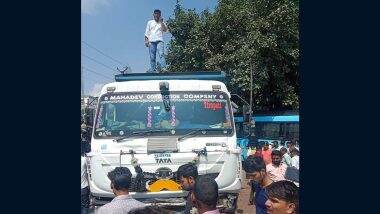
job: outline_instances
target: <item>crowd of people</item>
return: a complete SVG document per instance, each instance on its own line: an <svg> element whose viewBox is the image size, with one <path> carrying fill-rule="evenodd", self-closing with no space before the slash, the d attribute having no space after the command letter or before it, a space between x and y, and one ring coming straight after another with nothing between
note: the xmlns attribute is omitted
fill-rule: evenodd
<svg viewBox="0 0 380 214"><path fill-rule="evenodd" d="M255 205L256 211L257 214L272 213L298 213L298 197L299 175L299 149L294 141L293 141L285 145L279 145L275 141L271 146L267 142L262 149L260 145L248 150L249 155L242 165L246 173L246 178L250 180L251 193L250 198L250 203Z"/></svg>
<svg viewBox="0 0 380 214"><path fill-rule="evenodd" d="M254 202L256 206L256 214L264 213L277 214L287 213L294 214L298 214L298 188L293 182L283 179L284 175L280 178L278 172L273 173L272 169L276 167L273 162L267 165L262 157L250 156L244 164L247 178L251 180L254 191ZM199 176L196 164L188 163L179 167L177 173L177 178L183 190L188 191L185 209L181 213L189 214L193 213L204 214L220 214L217 205L219 192L218 191L218 185L214 179L206 175ZM111 182L110 186L115 196L113 200L99 208L96 212L98 214L128 214L151 213L179 213L157 206L149 206L133 198L129 195L129 191L132 181L132 174L127 167L117 167L111 171L107 175ZM279 153L272 151L272 161L278 162ZM88 191L88 183L82 181L82 191ZM83 203L88 203L88 198L83 197L84 193L82 196L82 213L87 211L83 209ZM266 169L272 163L271 171ZM82 161L82 167L84 166Z"/></svg>
<svg viewBox="0 0 380 214"><path fill-rule="evenodd" d="M267 213L277 214L286 213L298 213L299 160L299 148L297 143L293 141L287 144L274 142L272 144L266 143L262 146L250 147L247 151L247 158L243 163L243 167L246 173L246 178L250 180L251 193L249 202L255 205L256 214ZM220 213L216 207L218 199L218 186L214 179L209 178L206 176L199 176L197 168L192 162L179 167L177 171L177 179L183 190L188 191L185 209L181 212L186 214L195 213L215 214ZM115 196L111 202L99 208L95 213L103 214L108 213L122 214L133 213L176 213L158 206L146 206L145 204L134 199L129 194L129 190L132 180L132 175L129 169L125 167L117 167L108 173L108 177L111 182L111 188ZM89 193L90 194L86 171L86 161L85 154L89 151L87 146L82 146L81 159L81 205L82 209L81 214L89 213L90 201ZM83 145L87 144L88 139L84 135L80 137ZM83 131L84 127L82 124L81 128Z"/></svg>
<svg viewBox="0 0 380 214"><path fill-rule="evenodd" d="M262 157L264 160L266 165L272 163L272 152L276 150L275 154L280 154L277 152L280 152L281 163L282 163L288 167L294 167L298 169L299 169L299 148L296 142L297 141L291 141L285 145L286 144L282 141L280 146L277 141L273 141L271 145L267 142L266 141L263 147L259 144L256 146L250 146L247 150L247 156Z"/></svg>
<svg viewBox="0 0 380 214"><path fill-rule="evenodd" d="M188 195L186 197L186 205L185 210L180 213L218 214L220 213L216 206L217 206L218 196L218 186L216 182L213 178L206 176L198 176L197 166L192 163L188 163L179 167L177 174L177 178L181 185L182 189L188 191ZM98 214L128 214L151 213L159 213L163 214L168 213L177 213L174 211L168 210L164 208L156 206L149 206L133 198L129 195L129 191L132 181L132 174L127 167L116 167L114 170L110 171L107 175L111 182L110 186L115 196L113 200L99 208L96 212ZM83 196L86 194L82 194L82 213L89 211L83 208L84 204L88 208L87 200L89 200ZM88 187L88 183L82 181L82 191Z"/></svg>

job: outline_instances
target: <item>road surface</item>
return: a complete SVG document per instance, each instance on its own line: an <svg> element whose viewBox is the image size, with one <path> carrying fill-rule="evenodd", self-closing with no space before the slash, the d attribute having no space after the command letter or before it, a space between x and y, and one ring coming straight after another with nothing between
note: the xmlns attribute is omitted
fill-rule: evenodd
<svg viewBox="0 0 380 214"><path fill-rule="evenodd" d="M255 206L249 204L250 188L248 185L248 180L245 179L245 172L243 171L242 189L240 191L238 200L237 209L236 213L253 214L255 213Z"/></svg>

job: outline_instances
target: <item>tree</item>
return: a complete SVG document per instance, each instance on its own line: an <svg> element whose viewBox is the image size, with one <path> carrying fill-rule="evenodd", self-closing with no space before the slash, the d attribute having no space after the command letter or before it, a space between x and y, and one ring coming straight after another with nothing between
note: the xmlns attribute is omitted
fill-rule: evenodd
<svg viewBox="0 0 380 214"><path fill-rule="evenodd" d="M227 85L235 93L241 94L245 99L249 100L251 66L255 67L253 88L254 110L267 110L298 109L299 103L298 65L299 51L298 18L299 10L298 1L292 0L220 0L215 12L204 11L198 15L194 10L184 10L177 1L174 13L174 18L168 20L168 24L173 38L169 43L168 55L166 57L169 72L222 70L226 72L230 80Z"/></svg>

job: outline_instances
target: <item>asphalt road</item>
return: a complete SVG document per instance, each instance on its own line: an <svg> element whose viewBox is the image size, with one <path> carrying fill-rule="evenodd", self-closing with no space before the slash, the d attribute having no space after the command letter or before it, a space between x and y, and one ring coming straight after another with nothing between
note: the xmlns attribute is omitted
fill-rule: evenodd
<svg viewBox="0 0 380 214"><path fill-rule="evenodd" d="M248 184L248 180L245 179L245 172L243 171L242 189L241 190L239 194L238 202L237 207L236 213L252 214L256 213L255 208L255 206L249 204L250 188Z"/></svg>

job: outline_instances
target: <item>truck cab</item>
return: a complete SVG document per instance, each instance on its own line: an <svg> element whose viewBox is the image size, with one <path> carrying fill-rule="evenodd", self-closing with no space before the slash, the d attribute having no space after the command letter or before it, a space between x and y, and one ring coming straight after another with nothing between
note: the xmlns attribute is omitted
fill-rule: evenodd
<svg viewBox="0 0 380 214"><path fill-rule="evenodd" d="M236 133L230 99L230 94L223 82L226 75L222 72L200 72L196 73L132 74L122 74L114 76L116 81L105 85L100 92L91 141L91 152L87 154L87 166L91 195L95 204L103 204L114 197L107 174L111 170L119 166L128 167L133 176L130 195L134 198L148 204L155 204L169 206L184 206L187 192L182 190L177 180L176 172L181 165L191 162L197 164L199 176L212 176L219 185L219 208L225 212L234 212L238 195L241 188L241 151L237 144Z"/></svg>

